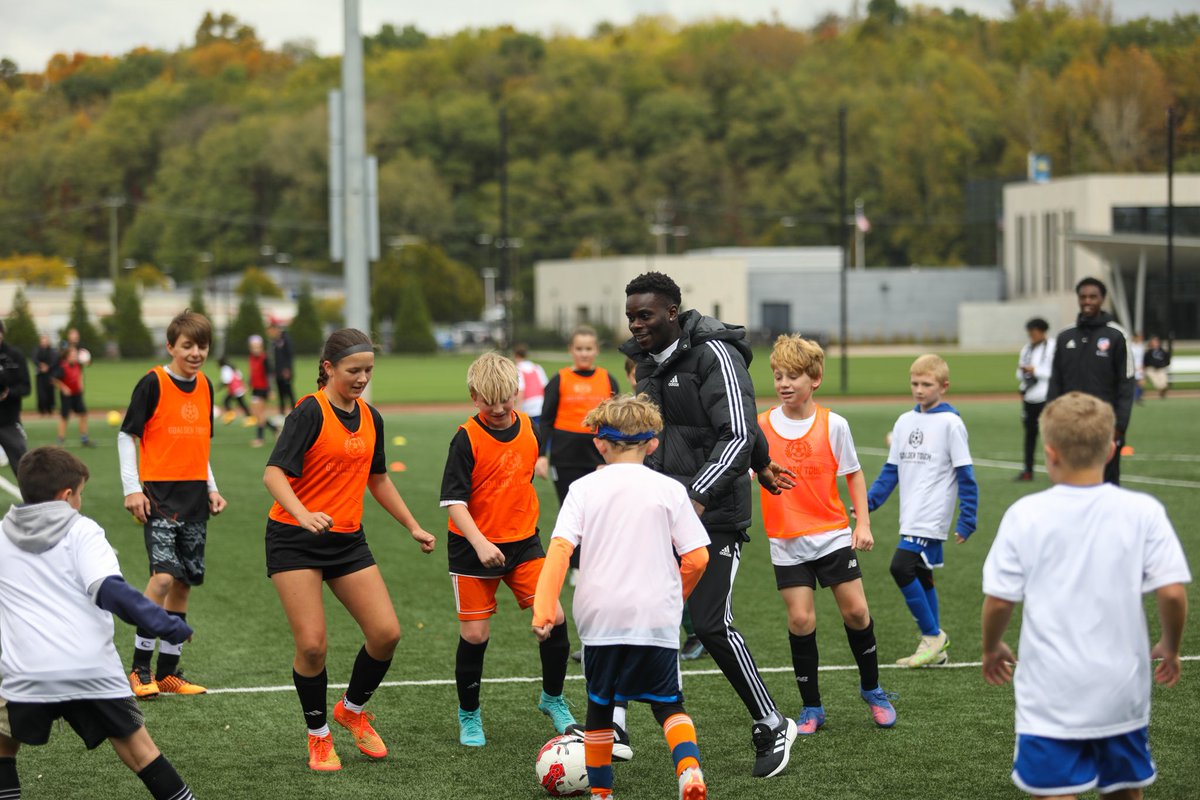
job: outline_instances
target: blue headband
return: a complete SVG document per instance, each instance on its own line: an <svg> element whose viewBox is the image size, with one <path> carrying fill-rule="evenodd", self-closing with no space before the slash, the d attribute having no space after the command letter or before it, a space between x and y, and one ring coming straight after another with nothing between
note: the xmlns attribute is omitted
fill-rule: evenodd
<svg viewBox="0 0 1200 800"><path fill-rule="evenodd" d="M645 442L655 438L657 434L653 431L645 431L640 433L630 434L626 434L613 427L607 425L599 426L595 437L607 440L624 443L636 443Z"/></svg>

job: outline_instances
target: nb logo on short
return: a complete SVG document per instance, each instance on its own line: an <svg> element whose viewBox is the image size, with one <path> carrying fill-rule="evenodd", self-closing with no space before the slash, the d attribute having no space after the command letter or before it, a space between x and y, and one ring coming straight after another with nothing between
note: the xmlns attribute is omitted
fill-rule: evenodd
<svg viewBox="0 0 1200 800"><path fill-rule="evenodd" d="M674 387L678 388L680 384L677 375L673 375L668 383L668 387Z"/></svg>
<svg viewBox="0 0 1200 800"><path fill-rule="evenodd" d="M856 557L848 561L847 569L852 569L858 566Z"/></svg>

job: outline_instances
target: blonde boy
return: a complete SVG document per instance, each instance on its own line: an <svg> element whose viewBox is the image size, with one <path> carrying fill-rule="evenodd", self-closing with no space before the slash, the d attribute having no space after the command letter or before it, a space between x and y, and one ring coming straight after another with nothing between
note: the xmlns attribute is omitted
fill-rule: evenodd
<svg viewBox="0 0 1200 800"><path fill-rule="evenodd" d="M573 610L581 639L588 697L585 743L587 770L593 798L611 798L613 784L612 761L614 738L613 712L616 702L635 700L648 702L666 737L674 762L682 800L704 800L708 793L700 767L694 724L683 708L678 663L678 625L684 602L707 567L709 538L681 484L644 466L643 460L657 448L663 417L645 394L607 399L585 416L585 423L594 433L594 445L608 466L574 482L560 511L534 603L533 630L541 641L550 635L560 612L558 599L573 550L582 554Z"/></svg>
<svg viewBox="0 0 1200 800"><path fill-rule="evenodd" d="M781 335L776 341L769 360L780 405L760 414L758 424L769 444L770 458L798 474L797 486L778 496L764 489L760 490L764 523L769 540L778 589L787 607L789 636L793 665L804 708L797 720L798 734L811 734L824 724L825 716L818 683L818 657L814 595L817 584L832 589L860 675L860 692L877 726L892 727L897 716L886 692L880 687L876 640L855 551L873 549L865 482L846 419L816 404L814 394L823 381L824 353L819 345L798 335ZM837 477L844 476L853 506L861 510L854 531L837 489Z"/></svg>
<svg viewBox="0 0 1200 800"><path fill-rule="evenodd" d="M448 554L461 634L456 657L456 678L459 700L460 743L467 746L485 746L479 700L484 658L490 635L489 619L497 610L495 593L501 581L509 587L522 610L531 607L545 555L537 533L539 502L531 481L540 446L529 416L514 410L518 388L516 364L497 353L486 353L473 362L466 375L470 396L479 413L460 426L451 443L442 482L441 505L449 511ZM555 611L553 627L540 645L543 689L538 708L550 717L559 733L576 723L562 695L569 652L565 615L560 605Z"/></svg>
<svg viewBox="0 0 1200 800"><path fill-rule="evenodd" d="M1024 603L1015 685L1017 745L1012 774L1015 785L1034 796L1071 797L1094 788L1108 799L1136 800L1157 775L1148 742L1152 659L1161 659L1153 674L1158 683L1173 687L1180 678L1180 641L1187 610L1186 584L1191 578L1182 548L1160 501L1104 482L1105 465L1113 453L1114 411L1104 400L1074 391L1051 402L1041 416L1047 471L1055 487L1017 500L1005 513L983 569L983 673L988 682L998 686L1012 680L1014 655L1001 639L1017 603ZM1163 634L1151 650L1141 596L1155 591Z"/></svg>
<svg viewBox="0 0 1200 800"><path fill-rule="evenodd" d="M978 494L965 427L955 408L941 399L950 386L948 364L936 354L918 356L910 368L910 386L916 406L899 417L893 428L887 462L868 492L868 510L874 511L885 502L898 484L900 491L900 541L890 569L922 636L914 655L897 660L899 665L916 668L946 663L949 637L940 626L939 599L933 579L933 570L944 566L943 546L954 521L955 497L960 508L954 530L956 543L963 544L975 530Z"/></svg>

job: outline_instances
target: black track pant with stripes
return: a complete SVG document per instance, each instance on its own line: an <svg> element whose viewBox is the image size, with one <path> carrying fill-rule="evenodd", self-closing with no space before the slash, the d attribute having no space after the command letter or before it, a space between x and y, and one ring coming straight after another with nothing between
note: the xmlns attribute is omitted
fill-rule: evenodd
<svg viewBox="0 0 1200 800"><path fill-rule="evenodd" d="M776 710L776 705L762 680L748 646L739 631L733 626L732 593L740 557L742 538L741 532L710 532L709 559L707 568L689 599L688 606L697 635L742 701L753 719L763 719Z"/></svg>

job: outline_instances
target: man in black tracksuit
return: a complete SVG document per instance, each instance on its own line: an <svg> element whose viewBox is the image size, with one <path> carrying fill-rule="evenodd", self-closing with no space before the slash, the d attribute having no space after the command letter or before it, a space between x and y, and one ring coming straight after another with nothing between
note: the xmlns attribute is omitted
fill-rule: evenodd
<svg viewBox="0 0 1200 800"><path fill-rule="evenodd" d="M1124 330L1113 322L1113 316L1100 310L1107 293L1105 285L1097 279L1088 277L1081 280L1076 287L1080 313L1074 326L1066 328L1058 334L1046 402L1072 391L1078 391L1098 397L1113 406L1116 419L1114 437L1116 449L1105 470L1105 481L1119 486L1120 468L1120 451L1124 444L1132 409L1136 384L1134 363Z"/></svg>
<svg viewBox="0 0 1200 800"><path fill-rule="evenodd" d="M4 324L0 320L0 444L15 474L20 460L27 450L27 438L20 421L20 415L23 398L30 393L31 385L27 360L21 350L4 341Z"/></svg>
<svg viewBox="0 0 1200 800"><path fill-rule="evenodd" d="M766 778L780 773L787 764L796 732L795 721L782 717L763 682L744 639L732 623L731 600L734 576L751 519L751 487L748 471L752 463L770 473L766 442L757 429L754 390L746 367L752 356L743 330L690 310L680 313L680 288L666 275L652 271L637 277L626 286L628 326L634 337L619 348L636 362L637 391L646 393L661 409L664 424L658 449L649 456L646 465L683 483L711 539L708 567L689 599L688 607L699 638L741 698L754 721L752 737L757 754L753 775Z"/></svg>

